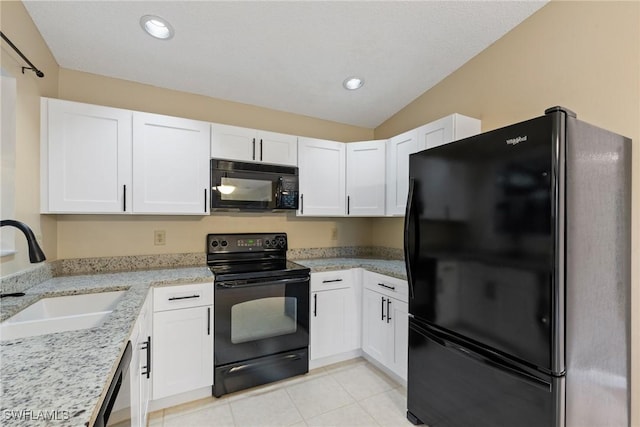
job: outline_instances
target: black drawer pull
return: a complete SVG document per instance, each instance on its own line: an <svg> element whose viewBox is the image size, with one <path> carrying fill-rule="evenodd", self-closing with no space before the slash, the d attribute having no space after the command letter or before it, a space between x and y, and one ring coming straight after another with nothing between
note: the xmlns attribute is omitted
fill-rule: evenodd
<svg viewBox="0 0 640 427"><path fill-rule="evenodd" d="M340 282L344 280L342 279L333 279L331 280L323 280L322 283L329 283Z"/></svg>
<svg viewBox="0 0 640 427"><path fill-rule="evenodd" d="M392 290L396 291L395 290L395 286L392 286L386 285L382 283L378 283L378 287L379 286Z"/></svg>
<svg viewBox="0 0 640 427"><path fill-rule="evenodd" d="M180 300L198 298L200 298L200 295L190 295L192 296L174 297L168 298L169 301Z"/></svg>

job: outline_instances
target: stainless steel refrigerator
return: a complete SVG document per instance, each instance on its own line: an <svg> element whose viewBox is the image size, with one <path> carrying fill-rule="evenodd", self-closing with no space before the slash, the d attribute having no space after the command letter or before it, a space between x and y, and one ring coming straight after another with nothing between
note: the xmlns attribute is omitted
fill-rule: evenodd
<svg viewBox="0 0 640 427"><path fill-rule="evenodd" d="M410 155L410 186L405 223L405 252L410 294L407 417L415 424L457 427L629 426L630 419L631 140L578 120L573 112L556 106L537 118Z"/></svg>

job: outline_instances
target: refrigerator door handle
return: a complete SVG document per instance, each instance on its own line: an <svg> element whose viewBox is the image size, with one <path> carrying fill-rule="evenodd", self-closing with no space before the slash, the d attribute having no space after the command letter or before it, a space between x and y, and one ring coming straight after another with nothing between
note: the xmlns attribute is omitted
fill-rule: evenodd
<svg viewBox="0 0 640 427"><path fill-rule="evenodd" d="M416 226L414 224L416 220L414 217L414 197L415 179L410 177L409 184L408 195L406 207L404 227L404 257L408 282L409 298L414 298L412 267L412 263L414 256L412 249L415 250L415 241L411 244L410 239L417 239L416 233L417 234Z"/></svg>

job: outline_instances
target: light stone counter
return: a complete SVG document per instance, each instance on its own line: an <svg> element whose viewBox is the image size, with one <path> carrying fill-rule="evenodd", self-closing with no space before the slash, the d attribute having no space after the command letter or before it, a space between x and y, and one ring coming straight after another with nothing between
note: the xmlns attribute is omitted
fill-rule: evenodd
<svg viewBox="0 0 640 427"><path fill-rule="evenodd" d="M4 320L37 300L47 297L119 290L127 290L125 296L101 326L84 330L70 331L5 341L0 344L0 424L4 426L82 426L92 424L106 392L150 287L213 281L211 273L206 267L187 268L62 277L50 279L28 289L25 296L3 298L0 310L0 319Z"/></svg>
<svg viewBox="0 0 640 427"><path fill-rule="evenodd" d="M364 258L321 258L317 259L303 259L299 260L293 259L293 261L311 269L311 272L333 271L354 268L363 268L367 270L403 280L407 280L406 270L404 261L396 260L388 260Z"/></svg>
<svg viewBox="0 0 640 427"><path fill-rule="evenodd" d="M5 290L24 290L26 296L3 298L0 307L0 321L4 320L41 298L88 293L127 290L126 295L101 326L89 329L56 333L0 342L0 426L85 426L93 423L150 287L195 283L212 282L211 272L205 267L194 267L113 273L54 277L26 289L21 285L16 288L3 283ZM296 253L289 254L297 263L310 268L312 272L337 270L361 267L374 272L406 280L404 261L361 258L354 252L351 257L297 259ZM99 271L96 262L107 262L99 259L82 262ZM300 251L301 258L316 252ZM83 264L69 263L76 269L77 265Z"/></svg>

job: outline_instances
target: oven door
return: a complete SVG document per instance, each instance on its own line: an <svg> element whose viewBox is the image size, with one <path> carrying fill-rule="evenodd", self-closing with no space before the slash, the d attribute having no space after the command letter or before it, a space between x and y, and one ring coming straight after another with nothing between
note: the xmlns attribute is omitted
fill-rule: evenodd
<svg viewBox="0 0 640 427"><path fill-rule="evenodd" d="M214 350L216 367L231 363L309 346L309 276L300 277L284 277L252 280L215 282L215 307L214 312L215 320L214 327L215 335Z"/></svg>

